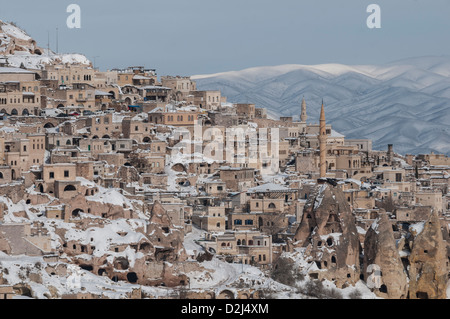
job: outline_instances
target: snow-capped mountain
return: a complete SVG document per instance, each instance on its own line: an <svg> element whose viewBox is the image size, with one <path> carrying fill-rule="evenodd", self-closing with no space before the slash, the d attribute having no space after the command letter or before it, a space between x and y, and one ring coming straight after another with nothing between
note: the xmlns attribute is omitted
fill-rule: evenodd
<svg viewBox="0 0 450 319"><path fill-rule="evenodd" d="M304 95L307 105L308 123L318 122L321 102L324 98L327 122L332 124L333 128L349 138L372 138L374 149L385 150L388 144L394 144L394 151L401 154L412 153L427 153L432 152L450 154L450 57L444 57L420 57L401 60L382 65L351 65L333 64L311 65L288 65L261 67L209 75L198 75L191 77L197 81L198 90L221 90L223 95L227 97L229 102L253 103L258 107L266 107L270 116L290 116L299 117L301 100Z"/></svg>
<svg viewBox="0 0 450 319"><path fill-rule="evenodd" d="M0 58L6 58L8 62L9 66L16 67L22 66L28 69L41 69L46 64L51 64L56 62L69 63L77 63L90 65L91 63L83 54L56 54L50 50L38 47L36 41L31 38L26 32L15 25L16 24L4 22L0 20Z"/></svg>

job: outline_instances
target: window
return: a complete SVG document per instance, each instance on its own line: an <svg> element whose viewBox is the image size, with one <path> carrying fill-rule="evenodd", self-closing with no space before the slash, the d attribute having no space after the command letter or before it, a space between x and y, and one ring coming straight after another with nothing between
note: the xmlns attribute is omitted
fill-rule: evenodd
<svg viewBox="0 0 450 319"><path fill-rule="evenodd" d="M242 225L242 220L238 219L234 220L234 225Z"/></svg>
<svg viewBox="0 0 450 319"><path fill-rule="evenodd" d="M245 221L245 225L253 225L253 220L248 220L250 219L246 220Z"/></svg>
<svg viewBox="0 0 450 319"><path fill-rule="evenodd" d="M65 170L64 173L64 177L69 177L69 171Z"/></svg>
<svg viewBox="0 0 450 319"><path fill-rule="evenodd" d="M49 172L49 177L50 179L54 179L54 172Z"/></svg>

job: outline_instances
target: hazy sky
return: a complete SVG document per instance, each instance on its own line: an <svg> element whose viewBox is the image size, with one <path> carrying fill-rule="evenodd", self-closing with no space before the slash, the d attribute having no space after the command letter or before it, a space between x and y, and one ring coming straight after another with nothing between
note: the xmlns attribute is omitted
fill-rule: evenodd
<svg viewBox="0 0 450 319"><path fill-rule="evenodd" d="M433 55L450 55L450 0L312 0L308 1L294 0L127 0L0 0L0 20L13 21L23 28L43 47L47 46L48 34L50 30L50 48L55 50L56 27L59 29L59 51L66 53L83 53L103 70L119 67L138 65L157 69L158 75L189 75L222 72L266 65L338 63L353 64L377 64L414 56ZM369 29L366 24L367 14L366 9L371 2L381 6L381 29ZM67 6L73 3L81 6L81 29L69 29L65 23L69 15L66 11Z"/></svg>

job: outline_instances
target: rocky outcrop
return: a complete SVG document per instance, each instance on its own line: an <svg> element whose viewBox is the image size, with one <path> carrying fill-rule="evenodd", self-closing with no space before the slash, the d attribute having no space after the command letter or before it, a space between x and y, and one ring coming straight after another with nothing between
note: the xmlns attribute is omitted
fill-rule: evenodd
<svg viewBox="0 0 450 319"><path fill-rule="evenodd" d="M25 32L16 26L12 23L7 23L0 21L0 53L9 54L14 54L17 52L27 52L31 54L41 55L43 52L42 48L37 47L36 42Z"/></svg>
<svg viewBox="0 0 450 319"><path fill-rule="evenodd" d="M395 299L403 299L407 297L408 287L408 279L406 274L397 248L395 242L394 235L391 223L386 213L381 211L377 220L376 219L366 233L364 244L364 253L363 270L364 278L369 288L371 288L377 296L384 298Z"/></svg>
<svg viewBox="0 0 450 319"><path fill-rule="evenodd" d="M414 299L446 299L446 289L448 277L447 270L447 244L443 239L440 221L437 212L434 211L429 218L423 225L423 229L417 233L412 243L411 252L409 260L410 264L410 275L409 298Z"/></svg>
<svg viewBox="0 0 450 319"><path fill-rule="evenodd" d="M294 237L295 245L299 247L306 247L305 255L310 256L310 260L314 261L317 267L310 274L311 278L327 279L335 282L338 287L344 287L355 284L359 280L360 270L360 264L359 260L360 250L360 245L354 217L345 199L343 192L338 187L327 184L323 184L318 186L316 193L306 205L301 222Z"/></svg>
<svg viewBox="0 0 450 319"><path fill-rule="evenodd" d="M155 257L156 261L166 261L170 262L186 260L187 256L183 246L184 234L184 228L177 227L173 224L169 215L159 201L155 201L150 211L150 215L149 223L147 226L147 235L149 239L153 244L155 248Z"/></svg>

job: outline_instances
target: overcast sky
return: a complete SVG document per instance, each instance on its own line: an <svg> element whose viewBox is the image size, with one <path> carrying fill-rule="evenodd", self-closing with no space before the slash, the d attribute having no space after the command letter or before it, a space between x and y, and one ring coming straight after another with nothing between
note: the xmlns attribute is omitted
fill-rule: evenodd
<svg viewBox="0 0 450 319"><path fill-rule="evenodd" d="M56 28L59 28L59 51L66 53L83 53L103 70L119 67L138 65L157 69L158 75L189 75L222 72L266 65L339 63L350 64L379 64L408 57L430 55L450 55L450 0L312 0L308 1L294 0L137 0L1 0L0 19L4 21L14 21L36 40L41 47L47 47L48 30L50 33L50 48L56 50ZM367 14L366 9L373 2L381 7L381 29L369 29L366 24ZM67 17L71 14L66 12L67 6L73 3L81 6L81 29L69 29L66 25Z"/></svg>

